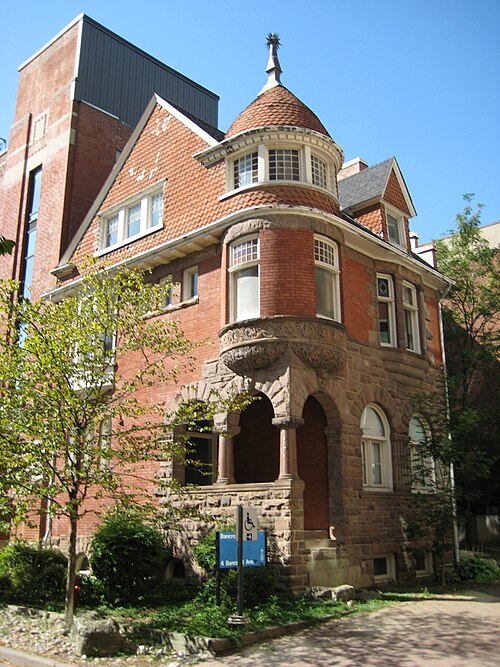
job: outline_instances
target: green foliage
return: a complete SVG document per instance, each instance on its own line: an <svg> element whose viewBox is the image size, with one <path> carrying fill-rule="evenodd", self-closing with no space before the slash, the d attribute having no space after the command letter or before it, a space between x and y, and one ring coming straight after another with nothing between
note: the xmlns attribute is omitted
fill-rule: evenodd
<svg viewBox="0 0 500 667"><path fill-rule="evenodd" d="M146 521L139 511L131 509L127 510L117 509L105 518L93 537L90 558L93 574L101 585L106 601L112 604L124 604L141 602L151 597L162 584L167 558L167 550L162 533L152 524Z"/></svg>
<svg viewBox="0 0 500 667"><path fill-rule="evenodd" d="M447 365L451 436L455 449L455 463L458 501L463 509L470 508L473 503L494 504L500 490L500 419L496 399L499 389L499 374L500 351L499 343L500 275L499 247L490 247L480 231L482 204L473 209L473 195L466 193L464 210L456 216L456 226L448 240L436 242L438 268L451 279L450 289L443 303L443 318Z"/></svg>
<svg viewBox="0 0 500 667"><path fill-rule="evenodd" d="M162 437L167 420L173 426L202 418L211 419L215 413L242 408L248 400L213 397L193 408L187 407L181 415L169 414L166 405L157 400L180 376L193 368L194 351L202 343L193 343L186 339L177 322L165 315L163 305L170 288L169 284L150 284L147 273L138 269L111 271L96 263L89 263L67 291L61 291L52 299L37 302L19 297L19 284L0 279L0 495L0 520L23 522L43 505L52 516L64 516L69 522L69 559L66 598L66 618L69 626L72 622L72 604L78 522L89 509L88 499L109 504L125 499L131 504L149 502L143 481L149 477L147 462L160 459L183 459L186 444ZM149 402L137 392L151 387ZM182 492L174 479L170 484L176 493ZM134 357L134 365L124 361Z"/></svg>
<svg viewBox="0 0 500 667"><path fill-rule="evenodd" d="M216 556L216 531L211 531L206 534L200 542L193 547L193 553L197 564L201 568L209 575L214 575L217 563Z"/></svg>
<svg viewBox="0 0 500 667"><path fill-rule="evenodd" d="M63 601L64 595L67 563L67 559L61 552L54 549L39 548L20 541L16 541L6 546L0 553L0 593L5 601L15 602L32 605L44 605Z"/></svg>
<svg viewBox="0 0 500 667"><path fill-rule="evenodd" d="M476 555L464 558L462 558L458 564L456 570L460 579L466 581L473 581L483 583L496 581L500 581L500 568L495 563L490 560L486 560Z"/></svg>
<svg viewBox="0 0 500 667"><path fill-rule="evenodd" d="M12 251L15 246L15 242L11 240L7 239L3 236L0 236L0 255L11 254Z"/></svg>

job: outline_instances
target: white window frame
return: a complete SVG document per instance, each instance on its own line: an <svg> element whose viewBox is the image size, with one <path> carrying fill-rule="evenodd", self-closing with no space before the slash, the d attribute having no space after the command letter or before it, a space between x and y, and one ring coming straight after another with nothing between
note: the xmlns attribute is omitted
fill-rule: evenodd
<svg viewBox="0 0 500 667"><path fill-rule="evenodd" d="M331 160L327 155L320 151L313 149L307 144L272 144L259 143L250 150L246 149L230 155L226 162L226 196L245 188L253 188L256 184L267 183L301 183L336 194L335 182ZM272 151L294 151L297 155L298 174L296 178L288 179L275 178L271 179L270 172L270 155ZM250 168L248 172L251 176L243 182L239 176L238 165L245 161L249 161ZM315 175L318 166L324 178L319 178ZM314 166L316 160L318 165Z"/></svg>
<svg viewBox="0 0 500 667"><path fill-rule="evenodd" d="M341 321L340 294L340 273L339 266L338 245L326 237L315 235L314 240L314 249L315 271L318 269L329 274L331 281L331 286L333 301L333 312L331 317L323 313L319 313L317 308L317 317L333 320L339 322ZM317 275L316 278L316 302L318 305L318 294Z"/></svg>
<svg viewBox="0 0 500 667"><path fill-rule="evenodd" d="M392 473L392 459L389 424L383 411L374 404L370 404L365 407L361 419L362 438L361 442L362 476L364 490L375 491L392 491L393 486ZM373 411L378 419L377 424L381 426L381 432L376 429L370 429L370 411ZM375 471L380 465L380 483L376 481L376 475Z"/></svg>
<svg viewBox="0 0 500 667"><path fill-rule="evenodd" d="M199 290L199 277L198 266L194 265L183 271L182 292L182 298L183 302L198 298Z"/></svg>
<svg viewBox="0 0 500 667"><path fill-rule="evenodd" d="M407 248L406 242L405 223L403 215L395 209L387 206L385 207L388 241L392 244L405 249ZM395 229L395 234L391 234L391 229ZM393 219L390 225L389 218Z"/></svg>
<svg viewBox="0 0 500 667"><path fill-rule="evenodd" d="M267 155L267 177L270 182L291 182L295 183L307 180L304 177L304 167L302 163L303 159L303 152L301 146L272 146L268 148ZM287 160L288 154L293 154L294 158L296 153L297 160L296 169L297 169L296 178L294 176L295 165L292 164L292 178L278 178L280 177L271 178L271 152L281 153L283 158L285 158L284 163L283 170L288 171Z"/></svg>
<svg viewBox="0 0 500 667"><path fill-rule="evenodd" d="M229 314L231 322L240 321L246 319L258 318L260 315L260 241L258 236L254 235L239 239L229 246ZM240 316L238 312L238 279L243 271L250 269L254 269L257 268L256 285L256 310L247 317ZM237 256L243 252L245 256Z"/></svg>
<svg viewBox="0 0 500 667"><path fill-rule="evenodd" d="M388 347L397 347L396 322L394 288L394 282L392 276L387 274L377 274L376 279L377 305L377 320L379 335L379 340L381 346ZM387 321L387 330L389 337L389 341L383 341L380 326L381 321ZM380 317L380 304L387 304L387 320ZM382 294L380 288L380 281L387 281L388 290L386 295Z"/></svg>
<svg viewBox="0 0 500 667"><path fill-rule="evenodd" d="M436 466L435 462L427 451L422 452L422 446L425 446L430 436L428 427L419 415L413 415L410 420L408 433L409 437L411 476L411 483L412 491L416 493L432 493L435 491L436 476Z"/></svg>
<svg viewBox="0 0 500 667"><path fill-rule="evenodd" d="M403 300L402 298L405 324L406 349L413 352L420 353L421 349L420 344L419 319L418 296L415 286L407 282L403 282L402 284ZM408 300L407 296L411 297Z"/></svg>
<svg viewBox="0 0 500 667"><path fill-rule="evenodd" d="M235 158L232 163L233 174L232 183L232 187L235 189L251 186L259 181L259 154L257 149L253 151L236 157ZM250 169L242 172L238 165L242 164L249 165ZM244 179L242 179L242 175L246 175Z"/></svg>
<svg viewBox="0 0 500 667"><path fill-rule="evenodd" d="M125 202L101 215L99 249L95 256L100 256L158 230L163 227L163 191L157 187L153 190L144 193ZM139 225L139 230L133 234L129 234L130 216L136 208L140 210ZM159 222L153 225L153 203L161 194L161 211L159 215ZM115 242L109 243L109 226L111 222L115 222L117 226Z"/></svg>

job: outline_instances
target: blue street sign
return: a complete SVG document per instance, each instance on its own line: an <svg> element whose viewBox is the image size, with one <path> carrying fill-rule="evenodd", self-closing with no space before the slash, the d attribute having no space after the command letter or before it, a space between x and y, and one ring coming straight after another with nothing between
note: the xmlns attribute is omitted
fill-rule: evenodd
<svg viewBox="0 0 500 667"><path fill-rule="evenodd" d="M218 533L219 547L218 551L219 557L218 565L220 569L236 569L238 566L237 541L235 532L226 531ZM243 541L243 566L249 567L254 566L263 566L267 564L266 543L266 535L265 531L258 531L256 541Z"/></svg>

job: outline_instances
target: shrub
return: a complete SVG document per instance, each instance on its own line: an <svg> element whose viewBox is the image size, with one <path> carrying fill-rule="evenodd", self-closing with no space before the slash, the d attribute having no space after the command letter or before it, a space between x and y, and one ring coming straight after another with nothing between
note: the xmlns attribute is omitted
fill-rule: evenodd
<svg viewBox="0 0 500 667"><path fill-rule="evenodd" d="M492 561L484 559L476 555L473 556L462 558L457 566L457 573L460 579L465 581L488 582L495 581L500 579L500 568Z"/></svg>
<svg viewBox="0 0 500 667"><path fill-rule="evenodd" d="M5 600L27 604L36 604L59 603L64 600L67 565L67 557L59 551L54 549L40 548L18 540L6 546L0 553L0 591Z"/></svg>
<svg viewBox="0 0 500 667"><path fill-rule="evenodd" d="M145 520L144 516L137 510L129 510L117 509L108 515L98 529L92 541L90 560L94 576L100 581L106 601L114 605L144 602L150 599L161 585L166 564L167 552L163 536L159 529Z"/></svg>

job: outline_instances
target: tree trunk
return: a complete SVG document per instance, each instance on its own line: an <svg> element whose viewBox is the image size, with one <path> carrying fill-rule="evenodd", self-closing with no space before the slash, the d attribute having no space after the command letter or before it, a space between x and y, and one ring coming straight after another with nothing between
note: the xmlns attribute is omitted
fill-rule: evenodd
<svg viewBox="0 0 500 667"><path fill-rule="evenodd" d="M70 520L70 529L68 555L67 582L66 586L65 609L65 622L68 629L72 628L74 616L74 603L76 564L76 546L78 523L78 518L71 513Z"/></svg>

